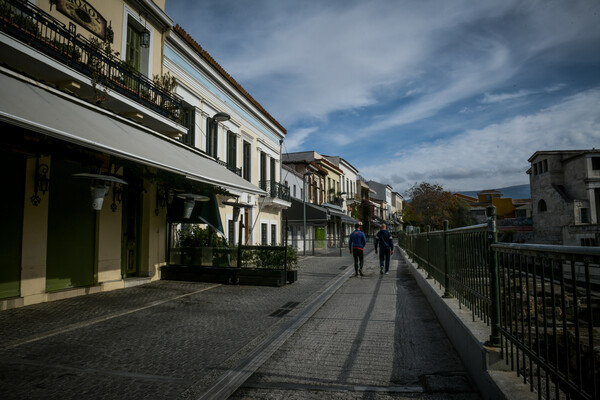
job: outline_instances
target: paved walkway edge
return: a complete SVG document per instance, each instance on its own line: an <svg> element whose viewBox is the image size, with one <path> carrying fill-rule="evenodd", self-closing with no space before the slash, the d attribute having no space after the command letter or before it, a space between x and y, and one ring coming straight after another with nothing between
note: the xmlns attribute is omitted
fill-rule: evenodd
<svg viewBox="0 0 600 400"><path fill-rule="evenodd" d="M480 321L473 321L471 312L465 308L460 309L458 300L442 298L443 292L433 279L426 279L424 271L418 268L402 249L401 253L417 283L433 310L436 316L463 362L479 391L482 398L486 400L522 400L537 399L536 395L529 390L529 386L523 383L514 371L506 371L505 361L500 358L499 350L486 347L482 344L488 339L490 329L486 324Z"/></svg>
<svg viewBox="0 0 600 400"><path fill-rule="evenodd" d="M354 270L348 266L345 271L331 282L328 285L325 289L304 308L300 312L285 323L277 330L260 344L233 368L221 375L197 400L207 400L226 399L232 394L278 349L290 337L343 285Z"/></svg>

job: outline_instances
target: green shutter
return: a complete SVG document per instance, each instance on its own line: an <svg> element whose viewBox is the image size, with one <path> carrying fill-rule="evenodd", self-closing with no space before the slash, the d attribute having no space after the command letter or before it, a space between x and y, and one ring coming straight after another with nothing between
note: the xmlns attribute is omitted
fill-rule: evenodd
<svg viewBox="0 0 600 400"><path fill-rule="evenodd" d="M140 71L141 65L141 33L134 28L130 25L128 25L127 30L126 57L126 62L132 66L136 71Z"/></svg>

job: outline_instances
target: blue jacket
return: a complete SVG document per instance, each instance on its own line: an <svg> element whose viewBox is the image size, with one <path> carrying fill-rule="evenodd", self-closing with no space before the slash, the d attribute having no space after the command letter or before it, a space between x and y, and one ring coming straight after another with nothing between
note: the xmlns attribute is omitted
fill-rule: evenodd
<svg viewBox="0 0 600 400"><path fill-rule="evenodd" d="M355 230L349 237L349 249L351 250L354 248L358 249L363 250L365 245L366 245L366 238L365 234L361 231L359 230Z"/></svg>
<svg viewBox="0 0 600 400"><path fill-rule="evenodd" d="M387 249L393 250L394 246L393 240L392 236L390 232L386 230L380 230L377 234L375 238L375 242L374 244L376 250L379 247L380 250L389 250Z"/></svg>

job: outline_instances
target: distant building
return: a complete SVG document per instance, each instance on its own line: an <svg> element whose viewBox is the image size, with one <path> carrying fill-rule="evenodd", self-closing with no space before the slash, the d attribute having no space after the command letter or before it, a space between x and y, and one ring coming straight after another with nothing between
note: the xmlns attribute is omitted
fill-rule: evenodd
<svg viewBox="0 0 600 400"><path fill-rule="evenodd" d="M592 149L590 150L555 151L539 151L533 154L529 159L531 166L527 172L529 174L533 206L533 218L534 238L537 243L590 246L598 246L600 242L600 227L599 223L600 203L600 150Z"/></svg>
<svg viewBox="0 0 600 400"><path fill-rule="evenodd" d="M459 193L455 193L454 196L461 200L465 201L470 207L470 214L478 223L482 223L486 222L486 208L490 205L495 205L498 220L513 219L520 219L531 218L531 199L519 199L505 198L501 192L497 190L484 190L477 193L477 198Z"/></svg>

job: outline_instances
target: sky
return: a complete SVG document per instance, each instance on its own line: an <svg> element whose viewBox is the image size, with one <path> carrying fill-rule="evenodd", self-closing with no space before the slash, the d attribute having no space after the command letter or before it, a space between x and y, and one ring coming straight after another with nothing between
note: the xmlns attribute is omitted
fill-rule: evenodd
<svg viewBox="0 0 600 400"><path fill-rule="evenodd" d="M166 13L183 28L287 130L283 152L313 150L326 155L339 155L355 167L364 178L387 184L402 194L417 182L435 183L450 191L485 190L529 183L527 161L536 151L600 148L600 1L594 0L267 0L166 0Z"/></svg>

